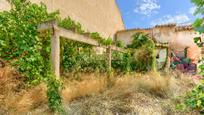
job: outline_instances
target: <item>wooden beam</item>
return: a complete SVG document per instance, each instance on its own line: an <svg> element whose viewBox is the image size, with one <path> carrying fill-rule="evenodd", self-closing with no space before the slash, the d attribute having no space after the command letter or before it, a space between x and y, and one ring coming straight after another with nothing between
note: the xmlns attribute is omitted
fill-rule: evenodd
<svg viewBox="0 0 204 115"><path fill-rule="evenodd" d="M97 46L101 45L95 40L86 36L82 35L81 35L78 33L73 32L73 31L62 28L57 26L57 25L56 21L49 21L44 23L43 23L38 26L38 31L41 31L53 28L53 26L57 27L59 30L59 32L60 36L71 40L80 42L96 46ZM111 46L111 49L115 51L123 52L127 52L126 51L125 49L114 46Z"/></svg>
<svg viewBox="0 0 204 115"><path fill-rule="evenodd" d="M111 72L112 66L112 49L110 45L107 50L108 50L107 54L108 52L108 63L109 69L108 67L109 71L110 72Z"/></svg>
<svg viewBox="0 0 204 115"><path fill-rule="evenodd" d="M201 50L201 58L204 57L204 45L203 43Z"/></svg>
<svg viewBox="0 0 204 115"><path fill-rule="evenodd" d="M53 35L51 39L51 54L52 60L51 58L52 64L52 68L57 79L61 78L60 77L60 37L59 32L60 32L57 26L55 24L53 27Z"/></svg>
<svg viewBox="0 0 204 115"><path fill-rule="evenodd" d="M59 27L58 26L56 22L57 21L49 21L44 23L43 23L38 26L38 31L43 31L49 29L53 29L53 34L51 40L51 48L52 64L52 68L57 79L61 78L60 77L60 37L62 37L66 38L70 40L76 41L88 44L95 46L99 46L101 45L97 41L88 37L63 28ZM102 47L106 47L108 52L108 60L109 70L113 69L112 68L111 62L112 60L112 50L122 52L124 53L128 50L114 46L101 46Z"/></svg>
<svg viewBox="0 0 204 115"><path fill-rule="evenodd" d="M169 46L169 44L167 43L162 43L164 44L160 43L156 43L155 47L156 45L156 48L168 48Z"/></svg>
<svg viewBox="0 0 204 115"><path fill-rule="evenodd" d="M120 48L115 46L111 46L111 48L112 50L124 53L127 52L126 49Z"/></svg>
<svg viewBox="0 0 204 115"><path fill-rule="evenodd" d="M52 29L54 25L58 25L57 24L55 20L51 20L53 21L48 21L38 25L38 30L39 32L42 31L50 29Z"/></svg>
<svg viewBox="0 0 204 115"><path fill-rule="evenodd" d="M171 64L171 60L170 59L171 55L170 48L165 49L167 50L167 54L166 57L167 55L166 59L166 63L164 69L166 72L169 70Z"/></svg>
<svg viewBox="0 0 204 115"><path fill-rule="evenodd" d="M76 41L88 44L95 46L99 46L99 43L95 40L90 38L83 35L81 35L78 33L76 33L72 31L62 28L59 27L60 31L60 36L66 38L70 40Z"/></svg>

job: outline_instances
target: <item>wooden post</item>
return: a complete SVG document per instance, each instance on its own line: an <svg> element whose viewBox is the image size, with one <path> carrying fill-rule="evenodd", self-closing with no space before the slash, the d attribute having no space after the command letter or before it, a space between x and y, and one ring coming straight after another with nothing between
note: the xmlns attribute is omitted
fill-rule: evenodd
<svg viewBox="0 0 204 115"><path fill-rule="evenodd" d="M201 50L201 58L204 57L204 45L203 43Z"/></svg>
<svg viewBox="0 0 204 115"><path fill-rule="evenodd" d="M60 77L60 36L66 38L70 40L77 41L83 43L89 44L93 46L99 46L100 44L95 40L83 35L65 29L57 26L57 23L54 21L49 21L45 23L43 23L38 25L38 30L39 32L50 29L53 29L53 34L51 40L51 56L52 70L53 70L55 75L57 78L58 80ZM110 73L111 73L112 67L111 63L112 61L112 50L115 51L123 52L124 53L128 51L125 49L110 45L109 47L105 46L102 46L108 49L107 50L107 57L108 62L107 62L109 67L108 68Z"/></svg>
<svg viewBox="0 0 204 115"><path fill-rule="evenodd" d="M109 72L111 72L112 66L111 62L112 64L112 53L111 46L109 46L108 49L108 60Z"/></svg>
<svg viewBox="0 0 204 115"><path fill-rule="evenodd" d="M166 63L164 69L166 72L169 70L171 63L170 56L171 58L171 49L170 48L171 47L167 48L167 53L166 57L167 55L166 60L167 58Z"/></svg>
<svg viewBox="0 0 204 115"><path fill-rule="evenodd" d="M112 48L111 46L112 45L108 46L107 51L108 56L107 54L108 58L108 77L107 75L108 80L107 78L108 88L110 88L113 84L113 82L111 78L112 76L112 70L111 72L112 68L111 62L112 60L112 50L111 52Z"/></svg>
<svg viewBox="0 0 204 115"><path fill-rule="evenodd" d="M60 39L59 30L57 26L57 24L53 24L53 35L51 39L51 54L52 60L51 58L52 62L52 68L57 79L61 78L60 77Z"/></svg>

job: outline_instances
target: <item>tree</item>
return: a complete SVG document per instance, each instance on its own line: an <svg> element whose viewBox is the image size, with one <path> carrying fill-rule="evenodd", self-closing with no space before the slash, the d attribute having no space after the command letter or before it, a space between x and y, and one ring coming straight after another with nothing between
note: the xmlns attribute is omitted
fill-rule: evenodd
<svg viewBox="0 0 204 115"><path fill-rule="evenodd" d="M191 109L200 111L200 112L204 110L204 84L203 79L191 92L187 94L184 104L186 107ZM201 18L197 18L193 24L194 29L201 34L204 33L204 18L201 17L203 14L204 16L204 1L202 0L192 0L190 1L196 5L196 10L194 14L200 16ZM195 43L200 47L203 47L203 43L201 39L202 38L197 37L195 38L194 39ZM204 60L203 56L202 59L200 61L201 63L199 67L200 71L200 75L204 75L204 64L202 63Z"/></svg>
<svg viewBox="0 0 204 115"><path fill-rule="evenodd" d="M196 6L196 12L195 10L194 15L196 15L200 16L204 15L204 1L202 0L191 0L193 4L194 3ZM195 29L197 31L201 33L204 33L204 22L203 24L204 20L202 16L201 18L197 18L193 25L193 26Z"/></svg>
<svg viewBox="0 0 204 115"><path fill-rule="evenodd" d="M204 18L202 17L204 14L204 1L202 0L192 0L190 1L196 5L196 12L195 10L194 15L196 15L200 17L201 18L197 18L193 24L194 29L201 34L204 33ZM203 47L204 42L202 41L200 37L196 37L195 39L194 37L194 41L199 47ZM201 73L199 74L204 75L204 64L202 64L202 63L204 59L203 56L201 60L200 59L201 65L199 66L200 72Z"/></svg>

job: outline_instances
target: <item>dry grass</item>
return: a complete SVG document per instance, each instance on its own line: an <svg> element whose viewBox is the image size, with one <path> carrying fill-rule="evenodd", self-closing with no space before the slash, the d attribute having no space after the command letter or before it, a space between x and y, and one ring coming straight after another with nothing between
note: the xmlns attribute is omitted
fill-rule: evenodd
<svg viewBox="0 0 204 115"><path fill-rule="evenodd" d="M173 114L189 114L187 113L179 113L174 111L174 97L179 96L184 94L192 88L194 84L190 78L186 75L179 73L171 73L163 75L153 72L144 75L135 73L121 77L113 77L110 81L114 81L113 86L107 89L107 77L103 75L87 74L83 74L80 80L76 80L64 79L64 87L62 91L62 97L66 112L70 114L83 115L95 115L102 114L106 115L125 114L154 115ZM41 84L32 88L26 89L23 83L15 72L9 67L4 68L0 69L0 114L6 114L4 113L13 114L20 114L24 113L33 114L49 114L47 105L46 88L45 84Z"/></svg>
<svg viewBox="0 0 204 115"><path fill-rule="evenodd" d="M9 112L9 114L13 114L17 113L21 114L31 112L32 110L32 114L39 114L44 113L48 114L49 112L47 105L46 86L45 84L41 84L30 88L26 88L26 87L20 79L19 75L13 70L10 67L0 68L0 114L4 114ZM98 94L106 89L107 84L106 81L106 77L97 77L96 78L94 74L89 74L82 77L81 81L64 79L64 87L62 91L62 95L63 101L64 103L68 103L73 100L79 98L86 96L90 96L93 95Z"/></svg>
<svg viewBox="0 0 204 115"><path fill-rule="evenodd" d="M20 92L14 99L9 99L10 105L10 107L15 108L17 112L21 113L25 113L32 110L37 108L42 105L47 104L46 88L47 87L43 84L40 85L35 87L31 89Z"/></svg>
<svg viewBox="0 0 204 115"><path fill-rule="evenodd" d="M170 74L171 76L168 75L162 76L159 73L152 72L145 75L139 74L130 75L115 79L115 83L113 87L107 90L103 93L99 95L96 95L78 100L73 101L72 103L66 106L66 109L69 114L84 115L93 115L104 114L108 115L123 114L129 114L150 115L154 115L175 114L193 114L191 113L180 113L175 111L175 106L173 102L174 97L181 95L188 91L192 88L194 84L191 79L190 79L185 75L181 74L177 77L178 73L173 76Z"/></svg>
<svg viewBox="0 0 204 115"><path fill-rule="evenodd" d="M42 84L39 85L35 87L27 89L25 89L25 85L23 83L20 79L19 75L13 70L10 67L0 68L0 104L1 102L0 110L0 114L11 113L25 113L31 110L36 108L40 105L44 104L47 102L46 93L46 86Z"/></svg>
<svg viewBox="0 0 204 115"><path fill-rule="evenodd" d="M8 110L6 109L9 108L10 102L11 101L8 101L10 96L11 98L14 94L15 96L15 93L19 91L18 89L21 85L21 83L18 79L18 75L11 71L13 70L9 67L4 67L6 68L1 68L0 71L0 97L1 97L0 101L1 105L0 103L1 107L0 105L1 109L0 110L1 110L0 113L3 113Z"/></svg>
<svg viewBox="0 0 204 115"><path fill-rule="evenodd" d="M65 86L64 84L65 88L62 90L62 94L63 100L65 103L72 101L74 99L86 96L89 96L97 94L105 90L107 86L107 82L106 77L95 77L95 75L94 74L90 74L88 75L84 75L81 81L75 81L77 80L71 81L65 81Z"/></svg>

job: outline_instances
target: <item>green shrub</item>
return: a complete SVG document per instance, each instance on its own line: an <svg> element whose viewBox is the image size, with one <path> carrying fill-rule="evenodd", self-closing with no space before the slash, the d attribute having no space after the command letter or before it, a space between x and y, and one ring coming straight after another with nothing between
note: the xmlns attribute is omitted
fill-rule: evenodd
<svg viewBox="0 0 204 115"><path fill-rule="evenodd" d="M187 94L185 102L185 104L189 107L193 109L196 109L203 110L204 106L204 85L200 84L201 85L196 86L191 92Z"/></svg>
<svg viewBox="0 0 204 115"><path fill-rule="evenodd" d="M133 69L140 72L144 72L154 70L155 66L155 62L156 64L154 57L155 59L154 50L150 49L152 48L147 48L147 46L141 46L143 47L139 48L136 50L135 51L133 55L133 60L134 58L133 64L136 66L132 66L135 68Z"/></svg>
<svg viewBox="0 0 204 115"><path fill-rule="evenodd" d="M131 65L132 70L135 70L141 72L145 72L153 70L157 69L156 68L156 60L155 49L155 45L153 41L149 36L143 33L137 33L132 36L133 38L132 44L128 45L128 48L132 48L133 50L132 55L133 59Z"/></svg>
<svg viewBox="0 0 204 115"><path fill-rule="evenodd" d="M203 111L204 109L204 83L202 79L200 82L201 83L197 85L192 91L188 93L185 99L184 104L186 107L192 109L190 110L194 110ZM204 23L203 25L204 20L203 18L199 18L194 22L193 26L196 31L202 34L203 32L204 34ZM202 0L191 0L197 7L195 14L199 15L203 15L204 14L203 10L204 8L204 1ZM200 61L201 65L200 63L199 70L200 68L199 74L203 76L204 74L204 65L203 63L204 59L202 56L202 59ZM194 41L198 47L202 47L203 45L203 41L201 41L200 37L196 37L195 39L194 37Z"/></svg>
<svg viewBox="0 0 204 115"><path fill-rule="evenodd" d="M95 54L94 50L93 52L93 47L87 44L85 44L68 40L63 40L62 38L62 42L63 42L61 47L63 47L62 50L63 48L61 55L62 53L62 59L61 63L63 70L65 73L74 71L77 72L95 72L96 70L100 70L100 72L106 72L107 67L106 56L105 54L99 55Z"/></svg>
<svg viewBox="0 0 204 115"><path fill-rule="evenodd" d="M116 70L120 71L121 72L126 72L124 73L129 72L132 70L131 67L131 63L132 59L131 61L132 58L129 52L125 53L121 53L121 52L114 51L112 55L113 58L112 63L112 67Z"/></svg>
<svg viewBox="0 0 204 115"><path fill-rule="evenodd" d="M115 40L115 45L118 47L124 48L125 46L125 44L121 41L117 40L116 42Z"/></svg>
<svg viewBox="0 0 204 115"><path fill-rule="evenodd" d="M49 105L52 109L57 110L61 103L61 101L58 89L59 89L59 85L57 85L56 81L52 79L51 71L50 58L51 49L50 44L50 38L51 33L49 30L43 33L45 35L40 37L37 31L37 26L41 23L50 20L56 19L58 13L56 12L52 13L48 13L45 5L43 4L37 5L30 2L26 0L10 0L11 6L11 10L2 12L0 12L0 57L5 60L11 63L21 74L25 78L26 82L32 85L37 85L43 80L47 81L48 90L47 97L48 95Z"/></svg>

